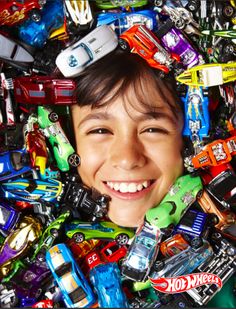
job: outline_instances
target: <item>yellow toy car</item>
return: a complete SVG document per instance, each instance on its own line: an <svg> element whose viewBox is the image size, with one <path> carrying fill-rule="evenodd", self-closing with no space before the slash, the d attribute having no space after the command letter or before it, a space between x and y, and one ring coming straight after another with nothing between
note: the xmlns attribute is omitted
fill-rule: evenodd
<svg viewBox="0 0 236 309"><path fill-rule="evenodd" d="M236 62L232 62L228 63L219 63L205 64L193 67L185 71L175 78L176 80L181 83L188 85L209 87L214 86L221 85L225 83L232 82L236 80Z"/></svg>

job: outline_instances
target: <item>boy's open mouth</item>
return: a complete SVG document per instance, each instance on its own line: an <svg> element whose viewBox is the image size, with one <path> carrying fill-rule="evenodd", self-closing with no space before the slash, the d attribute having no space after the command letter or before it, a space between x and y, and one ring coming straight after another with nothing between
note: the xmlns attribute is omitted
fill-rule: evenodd
<svg viewBox="0 0 236 309"><path fill-rule="evenodd" d="M146 181L138 182L121 182L123 181L116 182L110 181L104 182L110 189L123 193L134 193L139 192L149 187L153 184L155 180L144 180Z"/></svg>

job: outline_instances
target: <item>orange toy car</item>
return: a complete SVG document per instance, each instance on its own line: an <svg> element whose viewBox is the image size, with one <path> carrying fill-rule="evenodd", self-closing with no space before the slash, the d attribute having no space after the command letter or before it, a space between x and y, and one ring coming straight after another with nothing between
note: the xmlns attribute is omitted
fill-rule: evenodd
<svg viewBox="0 0 236 309"><path fill-rule="evenodd" d="M184 236L180 234L176 234L171 237L160 243L160 250L162 254L166 257L170 257L173 256L186 249L189 247L189 243L185 240Z"/></svg>
<svg viewBox="0 0 236 309"><path fill-rule="evenodd" d="M131 52L136 53L147 61L150 66L154 68L158 69L164 72L164 73L168 73L172 67L174 61L180 62L180 56L174 53L170 53L161 45L159 40L153 33L153 32L143 25L134 25L129 29L121 34L119 40L119 44L122 50L131 50Z"/></svg>

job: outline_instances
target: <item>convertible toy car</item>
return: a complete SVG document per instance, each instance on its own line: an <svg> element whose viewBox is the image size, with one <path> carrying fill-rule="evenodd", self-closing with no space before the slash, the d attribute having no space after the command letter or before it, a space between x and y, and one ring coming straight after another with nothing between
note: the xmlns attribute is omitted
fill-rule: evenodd
<svg viewBox="0 0 236 309"><path fill-rule="evenodd" d="M183 83L187 85L208 87L221 85L225 83L232 82L236 80L236 62L231 62L229 63L222 63L204 64L199 66L195 66L185 71L176 77L176 80L181 83Z"/></svg>
<svg viewBox="0 0 236 309"><path fill-rule="evenodd" d="M65 225L66 234L69 238L73 238L78 243L85 241L83 240L96 239L106 239L104 240L110 239L114 240L120 245L126 245L130 239L134 236L134 231L131 229L119 227L119 226L112 222L103 221L95 223L88 222L84 222L79 220L75 220Z"/></svg>
<svg viewBox="0 0 236 309"><path fill-rule="evenodd" d="M75 261L70 251L66 245L61 243L56 245L49 249L46 254L46 261L48 266L51 271L56 282L60 288L65 305L70 308L80 308L89 307L95 303L95 296L84 275Z"/></svg>
<svg viewBox="0 0 236 309"><path fill-rule="evenodd" d="M34 75L30 76L22 76L14 78L14 95L17 103L22 104L50 105L68 105L76 103L75 86L75 81L68 79L58 79L47 76Z"/></svg>
<svg viewBox="0 0 236 309"><path fill-rule="evenodd" d="M47 0L23 0L25 1L17 0L11 0L13 1L6 0L2 0L1 2L0 15L0 25L5 25L9 26L16 25L24 21L25 19L30 18L36 22L40 20L41 16L41 10L46 1Z"/></svg>
<svg viewBox="0 0 236 309"><path fill-rule="evenodd" d="M96 28L89 33L80 40L75 43L62 51L56 58L56 64L58 68L65 77L75 77L87 67L113 50L117 47L118 43L118 39L116 33L112 30L110 26L103 25Z"/></svg>
<svg viewBox="0 0 236 309"><path fill-rule="evenodd" d="M119 39L119 43L120 47L124 50L131 50L131 52L136 53L147 61L150 66L156 69L158 69L165 73L168 73L172 67L174 61L180 62L180 56L176 54L168 52L160 43L159 39L155 36L153 32L144 25L134 25L129 29L121 34Z"/></svg>

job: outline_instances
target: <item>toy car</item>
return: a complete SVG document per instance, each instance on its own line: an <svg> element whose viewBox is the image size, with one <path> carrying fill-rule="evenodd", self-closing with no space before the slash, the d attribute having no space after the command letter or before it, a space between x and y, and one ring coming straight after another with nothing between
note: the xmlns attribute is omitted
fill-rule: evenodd
<svg viewBox="0 0 236 309"><path fill-rule="evenodd" d="M4 46L4 48L1 48L0 55L0 60L5 62L13 66L26 71L31 67L34 61L34 59L30 52L20 45L14 40L8 37L5 33L1 32L0 35L0 46Z"/></svg>
<svg viewBox="0 0 236 309"><path fill-rule="evenodd" d="M38 106L38 123L44 134L48 139L53 149L55 159L57 163L58 168L62 171L68 171L70 167L77 167L80 163L80 157L76 154L74 149L67 138L58 120L58 115L49 108L42 106Z"/></svg>
<svg viewBox="0 0 236 309"><path fill-rule="evenodd" d="M30 162L33 169L38 169L41 175L45 174L46 167L48 159L48 153L45 136L39 131L39 126L35 123L33 126L33 130L29 131L30 132L25 132L25 145L30 158Z"/></svg>
<svg viewBox="0 0 236 309"><path fill-rule="evenodd" d="M159 38L163 46L170 52L172 52L179 55L184 68L190 68L203 62L203 59L201 55L195 50L187 39L188 38L184 37L180 30L174 27L172 22L169 19L164 25L160 27L155 31L154 30L155 35Z"/></svg>
<svg viewBox="0 0 236 309"><path fill-rule="evenodd" d="M157 12L156 12L152 10L138 10L140 11L130 12L109 12L99 13L97 16L97 26L104 25L104 24L109 25L110 25L112 29L114 29L117 34L119 35L134 25L140 24L144 25L151 30L156 29L157 27Z"/></svg>
<svg viewBox="0 0 236 309"><path fill-rule="evenodd" d="M118 245L116 241L112 241L110 242L109 242L100 249L100 255L105 261L110 262L117 262L117 263L123 259L127 253L127 247L123 245L121 246Z"/></svg>
<svg viewBox="0 0 236 309"><path fill-rule="evenodd" d="M103 263L100 258L97 252L93 251L86 256L86 260L90 268L89 275L90 280L95 290L98 297L98 304L100 308L129 308L128 301L126 296L122 288L120 271L116 263Z"/></svg>
<svg viewBox="0 0 236 309"><path fill-rule="evenodd" d="M157 256L159 249L159 244L161 237L161 233L159 229L152 225L147 224L147 222L143 222L145 223L136 231L135 237L129 248L126 256L122 262L121 269L122 274L128 278L135 281L145 281L148 276L152 266Z"/></svg>
<svg viewBox="0 0 236 309"><path fill-rule="evenodd" d="M41 229L42 227L38 220L34 219L31 215L27 216L24 216L18 223L15 229L8 235L0 249L0 273L2 278L7 275L11 269L13 261L26 253L30 248L39 238L41 234Z"/></svg>
<svg viewBox="0 0 236 309"><path fill-rule="evenodd" d="M96 2L97 7L101 8L102 9L111 9L119 7L126 7L124 6L133 7L138 7L146 5L148 2L148 0L95 0Z"/></svg>
<svg viewBox="0 0 236 309"><path fill-rule="evenodd" d="M176 77L176 80L181 83L183 83L187 85L200 86L208 87L222 85L222 84L235 81L236 77L236 62L231 62L229 63L221 63L205 64L196 66L185 71Z"/></svg>
<svg viewBox="0 0 236 309"><path fill-rule="evenodd" d="M56 282L61 290L63 299L67 307L74 308L80 308L89 307L95 303L95 297L84 275L75 261L70 251L65 244L60 243L54 246L47 251L46 256L46 261L48 266L51 271Z"/></svg>
<svg viewBox="0 0 236 309"><path fill-rule="evenodd" d="M181 58L177 55L172 53L167 52L164 48L160 43L158 38L154 35L152 31L148 29L145 25L134 25L129 29L121 34L119 39L119 43L120 47L124 50L130 50L134 53L136 53L147 61L150 66L156 69L163 71L164 73L168 73L172 67L172 65L175 60L179 62Z"/></svg>
<svg viewBox="0 0 236 309"><path fill-rule="evenodd" d="M85 240L94 239L110 239L114 240L120 245L125 245L128 243L129 239L133 237L134 233L132 229L124 228L117 226L116 223L103 221L95 223L85 222L79 220L75 220L65 225L66 233L67 237L72 238L77 242L80 243Z"/></svg>
<svg viewBox="0 0 236 309"><path fill-rule="evenodd" d="M37 48L42 48L46 42L52 32L62 26L64 22L64 18L63 1L59 0L54 0L52 1L47 1L44 6L41 12L41 18L39 21L27 20L22 24L18 27L18 35L21 41L27 44Z"/></svg>
<svg viewBox="0 0 236 309"><path fill-rule="evenodd" d="M7 182L3 182L0 187L0 196L8 199L12 199L21 201L32 202L38 201L42 200L50 202L56 202L58 197L62 192L62 184L60 181L53 179L49 179L42 181L43 180L25 178L21 179L11 180Z"/></svg>
<svg viewBox="0 0 236 309"><path fill-rule="evenodd" d="M190 177L192 176L188 174L178 178L172 186L167 194L158 206L148 210L145 215L145 219L149 224L154 225L165 231L165 229L177 224L180 220L184 213L190 206L195 200L201 196L203 187L201 180L199 176L195 177Z"/></svg>
<svg viewBox="0 0 236 309"><path fill-rule="evenodd" d="M27 151L24 147L23 149L15 150L8 151L0 153L0 182L5 181L11 178L15 178L28 172L32 169L30 165L27 163L28 159Z"/></svg>
<svg viewBox="0 0 236 309"><path fill-rule="evenodd" d="M87 67L113 50L117 47L118 43L118 39L115 33L108 25L103 25L96 28L80 40L75 43L62 51L56 58L56 64L58 68L65 77L75 77Z"/></svg>
<svg viewBox="0 0 236 309"><path fill-rule="evenodd" d="M202 195L198 201L198 203L204 212L208 213L212 217L212 221L215 223L214 227L218 230L225 236L231 237L231 227L234 227L236 223L236 214L232 211L228 209L221 209L219 205L215 202L213 200L210 196L206 190L204 190Z"/></svg>
<svg viewBox="0 0 236 309"><path fill-rule="evenodd" d="M0 230L1 232L4 236L10 233L10 231L14 228L17 223L19 219L20 213L4 201L0 201Z"/></svg>
<svg viewBox="0 0 236 309"><path fill-rule="evenodd" d="M190 137L193 143L197 141L201 142L205 136L206 138L209 134L210 124L210 118L208 108L209 104L208 91L201 87L197 87L189 86L187 92L186 96L181 98L184 104L184 122L183 135Z"/></svg>
<svg viewBox="0 0 236 309"><path fill-rule="evenodd" d="M41 260L41 261L45 259L46 250L47 251L48 251L58 237L63 224L67 219L70 215L70 211L66 211L57 217L54 221L50 223L48 227L44 230L42 235L35 249L32 259L33 261L37 256L37 259Z"/></svg>
<svg viewBox="0 0 236 309"><path fill-rule="evenodd" d="M17 0L11 0L13 1L6 0L2 0L1 2L0 17L0 25L14 26L24 21L25 19L30 18L36 22L40 20L41 16L41 9L46 1L44 0L23 0L25 1Z"/></svg>
<svg viewBox="0 0 236 309"><path fill-rule="evenodd" d="M207 215L204 213L196 210L190 209L184 214L179 223L175 226L174 231L174 233L181 233L192 238L197 237L204 237L204 235L207 229L207 224L209 223L207 219Z"/></svg>
<svg viewBox="0 0 236 309"><path fill-rule="evenodd" d="M189 244L183 235L179 233L175 234L169 238L162 242L161 242L160 246L160 250L162 254L166 257L169 257L173 256L186 249L189 247Z"/></svg>
<svg viewBox="0 0 236 309"><path fill-rule="evenodd" d="M75 81L68 79L59 79L53 78L49 76L31 75L32 76L22 76L14 78L14 93L16 101L20 104L26 104L49 105L68 105L77 103L75 92Z"/></svg>
<svg viewBox="0 0 236 309"><path fill-rule="evenodd" d="M186 274L189 274L213 255L213 250L208 241L204 241L200 247L195 248L190 246L185 250L165 260L160 261L156 261L154 268L155 269L150 275L150 280L152 283L152 279L154 279L163 277L167 278L171 277L175 277Z"/></svg>

